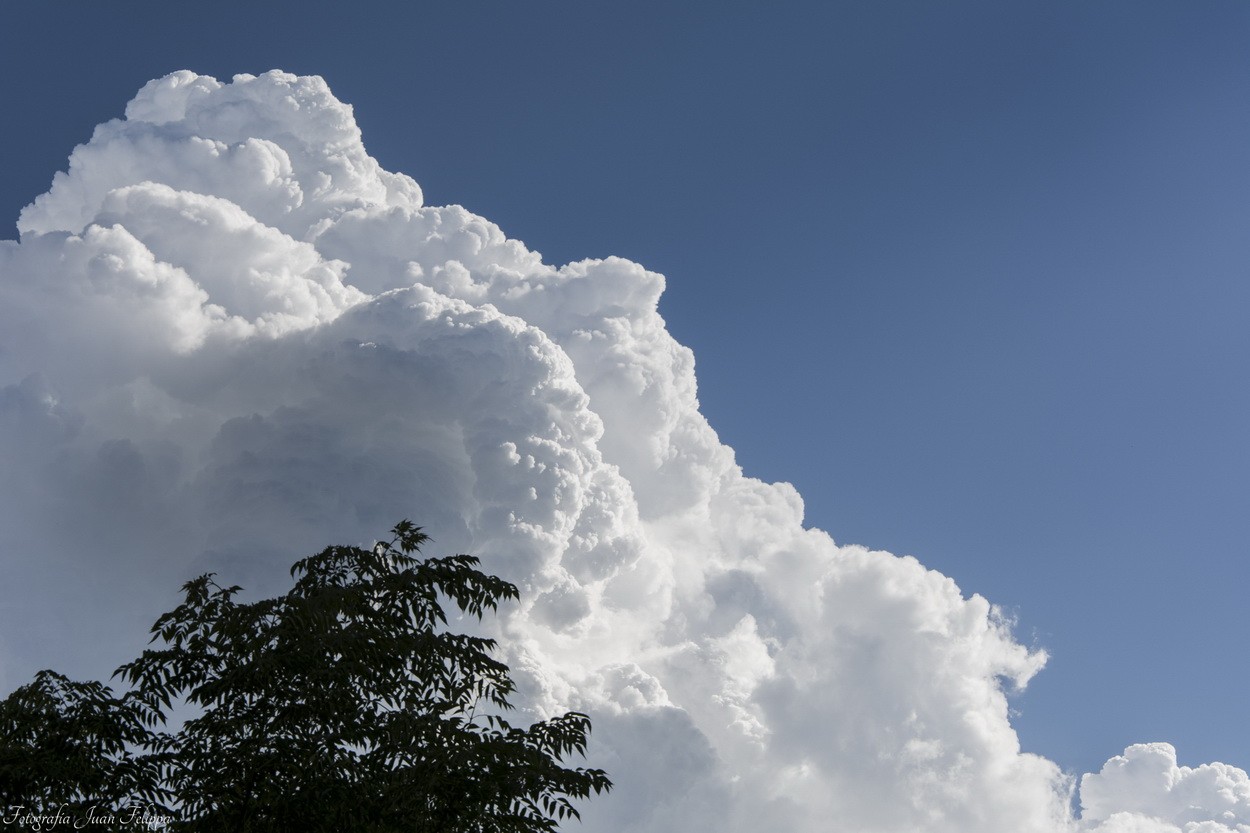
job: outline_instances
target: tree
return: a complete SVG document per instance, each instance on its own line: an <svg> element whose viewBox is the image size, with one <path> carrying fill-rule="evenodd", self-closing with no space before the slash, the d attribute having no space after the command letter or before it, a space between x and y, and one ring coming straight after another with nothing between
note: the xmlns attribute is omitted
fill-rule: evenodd
<svg viewBox="0 0 1250 833"><path fill-rule="evenodd" d="M427 536L407 520L393 528L393 538L370 549L335 545L292 566L293 588L283 596L246 604L237 601L238 586L222 587L208 573L185 584L183 604L158 619L152 629L154 646L116 672L132 689L119 698L100 684L74 684L47 672L0 704L0 803L38 808L67 804L145 802L175 815L172 829L190 831L425 831L443 833L540 833L579 813L571 802L612 787L602 770L564 767L561 761L573 753L584 754L591 721L575 711L522 730L502 718L514 689L506 666L491 656L494 640L450 632L441 598L480 619L502 600L517 598L516 586L476 570L476 557L416 558ZM160 730L175 703L199 711L175 732ZM63 772L40 764L62 747L78 751Z"/></svg>
<svg viewBox="0 0 1250 833"><path fill-rule="evenodd" d="M89 812L117 809L134 799L158 806L166 796L152 787L160 780L153 760L130 752L150 740L151 713L133 698L116 699L109 688L98 682L79 683L46 669L0 704L0 810L23 808L38 814L60 810L65 817L82 817Z"/></svg>

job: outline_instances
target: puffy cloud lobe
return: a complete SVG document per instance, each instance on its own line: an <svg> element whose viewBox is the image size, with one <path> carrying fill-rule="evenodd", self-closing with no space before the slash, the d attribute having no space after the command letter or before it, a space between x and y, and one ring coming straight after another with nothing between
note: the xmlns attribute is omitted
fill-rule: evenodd
<svg viewBox="0 0 1250 833"><path fill-rule="evenodd" d="M165 185L147 182L114 190L107 195L95 223L102 226L125 228L161 262L194 272L196 281L226 314L242 321L264 334L274 336L337 318L344 310L366 299L365 293L342 283L343 262L324 261L311 244L299 242L268 226L261 224L229 200L172 189Z"/></svg>
<svg viewBox="0 0 1250 833"><path fill-rule="evenodd" d="M1041 831L1076 829L1067 809L1070 780L1051 762L1022 752L1009 722L1006 689L1026 685L1046 657L1017 643L996 608L910 558L837 545L826 533L804 528L802 500L792 487L746 478L698 410L693 355L670 337L656 307L665 279L618 257L553 267L491 223L458 207L425 207L412 179L383 171L366 153L351 113L318 78L237 76L230 85L182 71L144 86L121 119L101 126L20 220L21 242L0 242L0 446L13 463L0 472L0 533L18 578L0 591L0 682L12 688L56 654L67 671L100 674L133 653L133 641L191 570L217 569L261 593L278 587L290 561L331 541L366 540L406 514L427 525L441 550L471 550L524 591L496 625L532 716L578 707L595 716L593 762L610 770L619 788L585 810L588 831L749 830ZM1087 782L1091 825L1177 824L1178 815L1150 815L1104 773ZM1229 824L1214 813L1184 824ZM50 551L45 529L61 529Z"/></svg>
<svg viewBox="0 0 1250 833"><path fill-rule="evenodd" d="M225 197L267 224L302 239L311 224L353 207L371 205L421 206L421 189L407 176L386 172L366 153L350 107L336 100L322 79L272 72L260 77L239 74L230 85L183 70L148 83L127 107L125 118L98 126L88 144L78 147L70 157L69 173L57 173L50 191L21 213L19 232L80 231L93 220L109 191L148 180L165 183L176 189Z"/></svg>
<svg viewBox="0 0 1250 833"><path fill-rule="evenodd" d="M1087 774L1082 778L1081 799L1084 819L1093 833L1128 833L1141 830L1162 833L1250 833L1250 778L1244 770L1216 762L1193 768L1178 765L1175 749L1167 742L1132 745L1124 753L1109 760L1097 774Z"/></svg>

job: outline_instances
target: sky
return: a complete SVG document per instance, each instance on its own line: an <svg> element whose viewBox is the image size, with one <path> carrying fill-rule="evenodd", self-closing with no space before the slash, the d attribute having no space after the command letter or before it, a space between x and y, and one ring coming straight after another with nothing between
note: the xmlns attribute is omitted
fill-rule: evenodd
<svg viewBox="0 0 1250 833"><path fill-rule="evenodd" d="M946 767L928 829L985 829L1028 806L1039 830L1052 823L1044 788L1094 772L1133 744L1170 743L1195 784L1216 777L1206 761L1246 767L1250 724L1244 717L1248 411L1245 377L1250 153L1248 10L1243 3L882 3L845 4L464 4L422 11L312 3L204 8L9 5L1 38L0 239L17 239L19 218L97 125L119 117L144 84L184 68L219 80L276 69L322 76L335 101L348 103L378 170L411 176L428 206L464 205L438 222L492 241L475 214L527 248L438 242L426 226L389 238L365 218L309 231L355 206L417 209L416 193L356 161L344 191L281 213L279 190L258 189L254 138L326 148L326 125L292 121L284 131L246 107L234 122L172 118L139 135L103 135L81 174L26 217L21 247L6 250L0 387L8 410L6 547L14 553L40 539L35 521L71 507L98 529L55 555L13 557L30 593L1 607L9 662L26 673L41 656L90 667L91 652L65 644L73 625L40 622L40 603L64 593L60 616L143 627L190 564L230 564L262 583L266 572L245 560L249 545L280 561L289 542L367 534L381 509L428 514L434 538L496 555L515 550L534 589L550 595L506 624L523 637L543 703L599 703L619 761L638 760L623 739L659 707L712 756L672 819L715 805L745 747L699 704L715 698L776 761L812 759L820 776L785 774L759 788L803 830L804 808L834 808L867 829L906 829L920 817L889 817L889 788L857 801L848 762L887 742L878 737L833 737L843 759L806 751L784 715L798 702L838 727L879 684L920 684L924 668L961 667L992 727L983 738L943 724L941 715L983 713L942 695L893 707L930 723L917 748L978 750L986 769L965 784ZM446 381L447 402L518 410L511 428L422 408L400 429L271 379L304 377L366 399L406 372L380 358L365 372L343 357L318 370L296 345L328 351L355 324L414 362L413 379L495 378L474 395ZM272 516L249 516L230 500L249 458L299 479L324 471L365 489L356 457L401 480L386 459L405 459L422 476L375 506L291 532L314 498L253 496ZM489 449L511 444L522 469L530 457L581 484L585 505L547 507L545 539L500 519L543 478L480 494ZM1210 819L1184 818L1116 774L1172 769L1163 747L1140 747L1088 789L1087 815L1142 814L1181 831ZM90 246L170 290L141 310L36 287L77 273L99 292ZM349 310L416 279L477 343ZM613 602L614 571L640 572L672 596L663 611ZM825 563L842 590L804 601L803 588L757 575ZM211 133L242 148L223 172L172 142ZM771 540L741 526L713 541L707 521L731 492ZM968 810L955 797L969 782L990 790L995 761L1016 773L996 805ZM501 393L530 374L550 393L538 413ZM289 295L281 305L237 282L259 263ZM848 628L906 666L890 669L856 661ZM234 241L209 251L176 218L194 216ZM609 550L574 568L569 541L597 537ZM512 273L549 286L550 302L519 300ZM64 406L57 429L22 421L52 400ZM134 239L62 240L119 222ZM891 630L890 600L910 600L914 627ZM995 636L972 648L953 623L976 620ZM859 691L802 670L809 666L860 675ZM929 571L831 543L915 556ZM881 781L915 788L920 758ZM1250 826L1250 791L1220 824ZM577 332L599 332L611 351L586 348ZM297 154L288 180L313 193ZM170 539L189 551L190 560L159 555ZM1001 607L1013 636L972 595ZM234 318L204 310L196 286ZM603 830L631 828L611 810ZM316 108L341 112L315 89Z"/></svg>

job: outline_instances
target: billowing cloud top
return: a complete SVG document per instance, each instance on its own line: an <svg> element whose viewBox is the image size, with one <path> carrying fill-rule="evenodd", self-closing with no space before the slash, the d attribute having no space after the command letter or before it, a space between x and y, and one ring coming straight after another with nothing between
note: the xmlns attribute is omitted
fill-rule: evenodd
<svg viewBox="0 0 1250 833"><path fill-rule="evenodd" d="M692 353L671 338L656 308L664 277L616 257L553 267L491 223L458 207L425 207L415 181L383 170L366 152L352 115L321 80L277 73L220 81L182 71L145 85L120 119L102 125L19 220L20 240L0 244L0 540L17 578L0 589L0 683L11 689L44 664L96 675L125 658L180 579L209 568L265 593L292 560L332 541L366 541L406 515L426 525L442 549L473 551L524 592L497 624L532 715L576 707L594 716L593 763L609 770L619 788L584 808L587 831L908 831L986 833L1077 830L1249 833L1247 774L1231 767L1178 768L1170 746L1134 747L1083 782L1084 823L1069 813L1073 781L1048 760L1020 751L1003 687L1024 687L1046 656L1017 643L999 610L912 559L837 544L824 532L804 528L802 500L790 486L746 478L698 410Z"/></svg>

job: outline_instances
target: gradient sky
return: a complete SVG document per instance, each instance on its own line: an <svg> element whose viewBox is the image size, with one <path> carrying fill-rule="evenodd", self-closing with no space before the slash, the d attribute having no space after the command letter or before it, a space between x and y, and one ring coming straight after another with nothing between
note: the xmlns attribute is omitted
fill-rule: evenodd
<svg viewBox="0 0 1250 833"><path fill-rule="evenodd" d="M442 11L318 2L260 4L6 4L1 32L0 238L96 124L114 117L145 81L182 67L221 78L276 68L323 75L339 98L353 104L372 156L420 181L429 204L463 203L555 262L620 254L668 276L661 309L673 334L696 352L702 409L750 476L793 482L807 501L807 521L843 541L909 554L1015 613L1020 637L1051 652L1051 664L1015 702L1022 744L1074 772L1092 771L1131 742L1169 740L1184 762L1250 763L1250 723L1245 718L1250 456L1247 368L1250 249L1250 6L1231 0L1204 2L892 2L747 4L461 3Z"/></svg>

